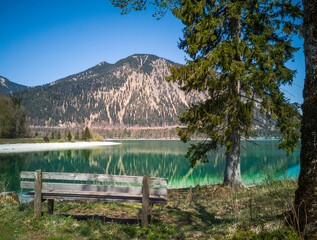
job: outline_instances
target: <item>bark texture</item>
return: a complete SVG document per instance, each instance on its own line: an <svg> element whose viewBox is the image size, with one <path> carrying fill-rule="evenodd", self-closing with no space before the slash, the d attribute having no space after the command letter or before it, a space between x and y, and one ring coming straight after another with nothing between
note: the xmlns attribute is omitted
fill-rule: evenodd
<svg viewBox="0 0 317 240"><path fill-rule="evenodd" d="M295 195L295 206L298 207L299 217L299 222L301 230L306 239L317 239L317 0L303 0L304 10L304 15L303 28L305 41L304 42L305 63L306 71L305 85L303 92L304 102L302 106L303 116L301 130L302 147L301 148L301 168L299 178L299 186Z"/></svg>
<svg viewBox="0 0 317 240"><path fill-rule="evenodd" d="M240 163L240 144L241 138L240 127L236 120L234 114L239 110L237 102L234 107L234 111L228 118L228 123L233 127L232 135L230 140L232 143L230 147L230 151L226 158L226 164L224 178L224 185L233 188L240 188L244 186L241 176ZM230 19L230 30L233 42L240 43L241 39L241 26L240 15L237 16ZM234 73L231 80L232 84L230 91L240 100L241 89L240 76L238 73ZM240 61L242 59L238 53L234 56L236 61Z"/></svg>
<svg viewBox="0 0 317 240"><path fill-rule="evenodd" d="M244 185L241 177L240 162L240 141L241 135L239 131L235 131L232 136L232 140L231 151L226 157L226 164L224 178L224 185L229 187L232 188L239 188L244 187Z"/></svg>

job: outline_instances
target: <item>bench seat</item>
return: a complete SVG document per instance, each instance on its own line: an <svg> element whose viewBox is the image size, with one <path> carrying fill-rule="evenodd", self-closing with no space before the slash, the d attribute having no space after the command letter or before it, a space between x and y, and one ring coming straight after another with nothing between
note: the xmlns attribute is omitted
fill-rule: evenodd
<svg viewBox="0 0 317 240"><path fill-rule="evenodd" d="M96 201L123 202L138 203L142 203L142 211L141 218L142 227L147 227L150 217L152 205L157 204L162 205L167 203L167 189L168 179L164 178L151 178L147 175L143 177L139 176L127 176L100 174L74 173L52 172L44 172L38 170L34 172L21 171L21 181L20 185L21 189L35 189L23 195L24 198L34 198L34 213L36 217L41 217L42 213L42 201L48 200L48 212L53 214L54 204L54 200L73 200Z"/></svg>
<svg viewBox="0 0 317 240"><path fill-rule="evenodd" d="M42 198L45 199L50 199L71 200L75 200L98 201L121 202L142 203L142 195L140 194L125 194L111 193L89 192L76 192L56 191L42 191ZM151 204L166 204L167 202L167 198L163 196L161 197L149 196L149 200ZM26 193L22 196L25 198L34 198L34 191L30 192Z"/></svg>

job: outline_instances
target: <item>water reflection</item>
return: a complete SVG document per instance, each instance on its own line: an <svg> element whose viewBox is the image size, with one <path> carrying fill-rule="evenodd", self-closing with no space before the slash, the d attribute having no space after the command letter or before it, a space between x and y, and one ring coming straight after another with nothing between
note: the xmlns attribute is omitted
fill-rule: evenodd
<svg viewBox="0 0 317 240"><path fill-rule="evenodd" d="M142 176L146 174L157 177L167 177L169 180L169 188L193 186L199 184L209 184L222 182L225 160L223 149L216 153L211 153L208 158L210 162L206 164L199 164L193 169L189 169L189 164L184 156L186 152L188 145L178 141L122 141L122 145L109 146L93 149L50 151L33 153L5 154L0 155L0 191L7 190L7 191L18 190L19 186L19 173L24 170L33 171L40 168L44 171L61 172L71 172L98 173L122 175L135 175ZM288 169L298 165L299 161L299 153L286 157L284 151L277 149L278 142L268 141L257 141L258 145L246 142L242 142L241 155L241 171L244 182L250 184L264 180L267 168L275 172L281 169Z"/></svg>

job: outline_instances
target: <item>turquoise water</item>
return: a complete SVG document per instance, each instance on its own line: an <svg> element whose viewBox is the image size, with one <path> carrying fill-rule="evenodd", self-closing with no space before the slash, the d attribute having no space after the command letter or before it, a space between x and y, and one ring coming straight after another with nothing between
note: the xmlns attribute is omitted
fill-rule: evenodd
<svg viewBox="0 0 317 240"><path fill-rule="evenodd" d="M142 176L146 174L155 177L165 177L169 179L169 188L175 188L218 183L222 182L225 163L224 149L210 153L208 157L209 163L203 164L199 164L193 169L189 168L189 164L185 156L189 144L185 144L180 141L174 140L165 141L161 140L141 140L139 141L120 141L121 145L108 146L91 149L52 151L12 154L0 154L0 191L15 191L19 190L19 177L20 171L34 171L41 168L44 171L94 173L124 175L133 175ZM287 157L283 150L278 150L278 141L256 141L253 143L242 141L241 150L241 170L243 181L247 184L253 184L270 180L274 178L278 179L285 176L290 177L297 177L299 172L299 152Z"/></svg>

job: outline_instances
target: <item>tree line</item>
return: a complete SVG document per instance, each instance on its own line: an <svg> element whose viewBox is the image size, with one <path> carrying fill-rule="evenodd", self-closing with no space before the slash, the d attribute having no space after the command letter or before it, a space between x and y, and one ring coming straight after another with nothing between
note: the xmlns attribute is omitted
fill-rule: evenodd
<svg viewBox="0 0 317 240"><path fill-rule="evenodd" d="M26 117L25 109L20 104L20 100L14 97L12 99L8 96L0 93L0 138L22 138L30 136L30 131L29 124Z"/></svg>
<svg viewBox="0 0 317 240"><path fill-rule="evenodd" d="M49 143L50 139L52 139L72 141L72 140L81 141L104 141L103 137L99 134L94 132L87 127L86 127L81 131L80 132L77 128L76 132L73 130L67 130L69 129L54 131L56 130L49 130L44 132L35 132L34 137L38 138L39 137L44 135L44 141Z"/></svg>

